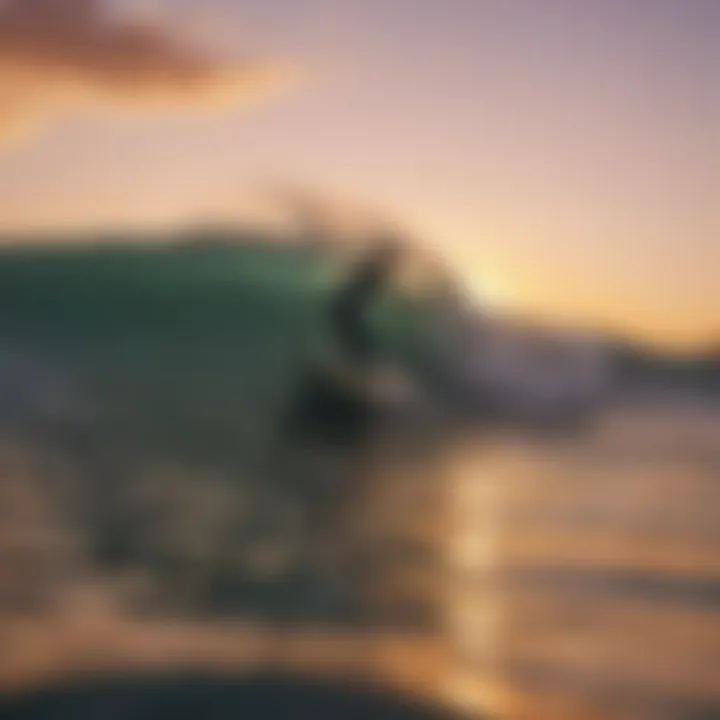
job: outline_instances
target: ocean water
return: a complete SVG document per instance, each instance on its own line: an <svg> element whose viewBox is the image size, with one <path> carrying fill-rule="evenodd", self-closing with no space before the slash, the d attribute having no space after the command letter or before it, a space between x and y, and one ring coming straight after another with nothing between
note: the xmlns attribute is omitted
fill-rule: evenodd
<svg viewBox="0 0 720 720"><path fill-rule="evenodd" d="M454 551L454 632L461 662L454 680L457 696L508 713L510 717L563 719L720 718L720 528L718 510L720 495L720 407L677 399L616 408L595 431L582 438L535 442L506 438L489 451L478 448L466 452L459 474L458 541Z"/></svg>
<svg viewBox="0 0 720 720"><path fill-rule="evenodd" d="M4 597L0 675L6 688L40 685L49 678L95 669L154 668L197 666L226 670L271 665L323 674L373 672L407 690L441 696L494 717L611 720L712 718L720 715L720 568L718 408L663 405L621 408L583 438L529 439L523 436L472 437L437 459L423 462L425 496L419 490L419 464L407 461L384 469L383 500L373 514L377 534L384 512L389 518L381 549L387 555L409 538L421 538L424 551L377 569L372 593L362 596L375 607L374 624L339 623L328 604L287 624L249 614L245 601L208 616L201 591L209 568L223 566L225 555L242 556L242 542L223 553L215 531L226 526L233 490L216 474L165 467L167 486L158 485L159 498L171 499L178 525L165 525L153 540L186 560L174 574L142 572L141 564L122 574L103 573L92 565L80 535L62 522L38 471L49 468L54 482L73 473L48 454L38 465L37 449L6 443L2 450L3 484L2 561ZM161 593L154 613L143 613L127 599L140 596L154 583L189 592L182 602L172 603ZM431 595L436 615L403 629L395 619ZM146 572L162 565L167 556L145 552ZM316 575L315 586L332 587L338 576ZM285 584L285 598L293 607L302 595L289 593ZM398 507L404 510L404 523L397 523Z"/></svg>
<svg viewBox="0 0 720 720"><path fill-rule="evenodd" d="M720 407L685 397L618 401L593 429L553 438L483 429L450 433L439 417L399 438L397 425L380 428L360 463L277 445L277 422L317 344L323 284L310 272L299 285L297 259L277 265L265 250L226 249L154 249L12 254L0 259L0 664L1 686L10 691L88 672L200 667L223 671L272 666L320 674L372 673L413 692L440 695L493 716L535 719L660 720L720 717ZM361 494L342 492L360 484Z"/></svg>

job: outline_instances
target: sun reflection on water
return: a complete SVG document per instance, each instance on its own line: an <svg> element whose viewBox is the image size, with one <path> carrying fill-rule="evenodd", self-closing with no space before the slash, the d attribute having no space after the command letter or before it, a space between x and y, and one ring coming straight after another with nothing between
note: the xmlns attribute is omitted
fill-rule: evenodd
<svg viewBox="0 0 720 720"><path fill-rule="evenodd" d="M476 447L461 450L453 459L447 480L450 493L450 527L447 559L448 571L446 621L448 638L453 650L453 667L449 669L445 683L446 693L451 701L474 710L495 709L498 701L497 694L493 687L492 674L501 624L501 611L493 581L498 562L499 489L498 478L485 460L480 458Z"/></svg>

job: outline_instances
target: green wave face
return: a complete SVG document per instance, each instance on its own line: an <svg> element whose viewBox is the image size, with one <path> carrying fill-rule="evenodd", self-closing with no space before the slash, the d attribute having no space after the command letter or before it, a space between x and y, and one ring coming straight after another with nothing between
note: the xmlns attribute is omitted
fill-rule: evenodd
<svg viewBox="0 0 720 720"><path fill-rule="evenodd" d="M304 547L305 540L291 533L292 518L316 506L322 470L313 459L293 460L280 445L277 428L308 364L328 343L324 311L345 270L333 252L267 242L262 238L230 243L108 243L70 247L16 248L0 251L0 438L21 436L31 443L33 456L42 459L60 503L57 513L83 541L101 576L140 570L150 578L151 592L129 601L135 609L230 614L317 613L324 619L348 613L360 600L337 599L338 578L310 576L296 568L268 581L256 567L265 542L284 543L285 550ZM372 312L381 354L411 363L417 310L402 294L392 290ZM354 482L351 466L333 470L335 487ZM61 564L56 546L50 548L53 567ZM54 468L70 467L67 478ZM198 557L196 541L206 554Z"/></svg>

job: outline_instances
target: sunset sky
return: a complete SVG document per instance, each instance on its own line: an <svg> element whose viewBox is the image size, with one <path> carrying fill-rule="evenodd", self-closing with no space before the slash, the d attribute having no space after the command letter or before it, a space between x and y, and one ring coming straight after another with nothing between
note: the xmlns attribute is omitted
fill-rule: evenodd
<svg viewBox="0 0 720 720"><path fill-rule="evenodd" d="M3 230L158 225L252 216L260 186L285 183L392 218L445 255L474 283L487 282L491 292L522 309L633 330L671 343L702 340L720 332L720 201L720 3L715 0L131 0L0 0L0 226Z"/></svg>

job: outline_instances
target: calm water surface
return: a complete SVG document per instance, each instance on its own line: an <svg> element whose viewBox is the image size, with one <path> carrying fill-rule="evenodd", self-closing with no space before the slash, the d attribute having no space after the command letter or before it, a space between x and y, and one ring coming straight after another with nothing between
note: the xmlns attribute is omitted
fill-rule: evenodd
<svg viewBox="0 0 720 720"><path fill-rule="evenodd" d="M628 409L613 414L594 434L579 440L550 442L501 441L490 451L469 451L460 466L454 568L450 606L461 664L453 679L457 693L524 718L596 718L606 720L625 718L720 718L720 410L679 404Z"/></svg>

